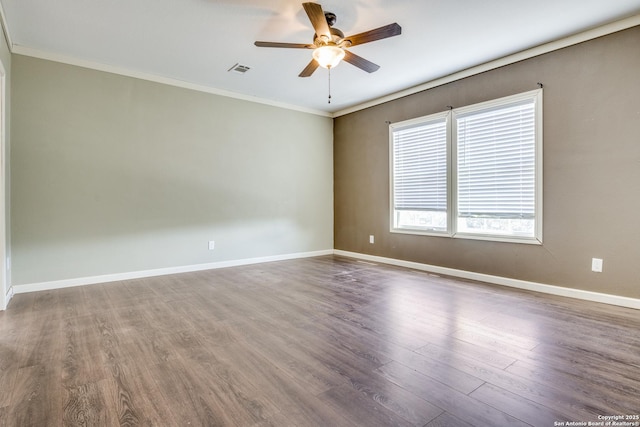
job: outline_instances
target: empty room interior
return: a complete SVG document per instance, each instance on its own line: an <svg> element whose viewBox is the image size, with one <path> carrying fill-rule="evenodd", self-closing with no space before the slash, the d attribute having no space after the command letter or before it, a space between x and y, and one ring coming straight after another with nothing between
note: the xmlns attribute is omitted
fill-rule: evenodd
<svg viewBox="0 0 640 427"><path fill-rule="evenodd" d="M275 0L94 2L0 0L0 401L0 426L574 426L640 426L640 189L640 5L634 0L507 2L325 1L321 3Z"/></svg>

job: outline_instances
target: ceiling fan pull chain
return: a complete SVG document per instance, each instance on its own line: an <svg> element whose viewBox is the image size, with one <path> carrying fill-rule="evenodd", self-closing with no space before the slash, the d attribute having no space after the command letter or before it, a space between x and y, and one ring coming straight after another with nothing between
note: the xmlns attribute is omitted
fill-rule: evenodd
<svg viewBox="0 0 640 427"><path fill-rule="evenodd" d="M331 69L329 66L328 71L328 104L332 103L331 102Z"/></svg>

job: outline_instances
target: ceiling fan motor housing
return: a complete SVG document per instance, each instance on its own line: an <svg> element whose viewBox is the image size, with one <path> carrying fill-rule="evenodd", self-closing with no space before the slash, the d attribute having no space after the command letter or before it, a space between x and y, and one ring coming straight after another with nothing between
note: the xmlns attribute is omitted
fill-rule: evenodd
<svg viewBox="0 0 640 427"><path fill-rule="evenodd" d="M329 41L325 35L319 36L316 33L314 36L314 44L317 46L322 46L328 44L333 44L337 45L341 43L344 38L344 33L340 30L336 28L330 27L329 30L331 34L331 38Z"/></svg>

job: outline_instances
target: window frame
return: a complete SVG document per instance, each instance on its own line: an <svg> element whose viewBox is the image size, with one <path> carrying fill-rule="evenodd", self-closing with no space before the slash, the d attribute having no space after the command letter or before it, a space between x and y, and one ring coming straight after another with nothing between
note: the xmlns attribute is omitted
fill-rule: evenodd
<svg viewBox="0 0 640 427"><path fill-rule="evenodd" d="M535 90L491 100L399 122L389 124L390 205L390 232L396 233L491 241L542 245L543 219L543 92L541 87ZM534 231L532 236L523 236L499 234L461 232L457 230L458 212L458 162L457 117L463 115L467 116L471 113L485 111L528 101L532 101L534 105L535 122L534 129L535 134L534 139ZM396 227L396 217L394 189L395 169L394 132L403 129L440 120L444 117L447 124L447 187L447 231L438 231L429 229Z"/></svg>

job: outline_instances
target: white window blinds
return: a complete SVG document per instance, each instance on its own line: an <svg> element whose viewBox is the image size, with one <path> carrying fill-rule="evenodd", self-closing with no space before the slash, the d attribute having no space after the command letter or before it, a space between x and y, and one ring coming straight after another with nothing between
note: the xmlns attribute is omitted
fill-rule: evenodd
<svg viewBox="0 0 640 427"><path fill-rule="evenodd" d="M532 244L542 244L542 89L527 92L396 123L389 125L391 184L390 213L390 228L392 232L443 236Z"/></svg>
<svg viewBox="0 0 640 427"><path fill-rule="evenodd" d="M455 119L457 143L457 209L459 218L535 219L536 169L535 101L530 99L525 101L457 115Z"/></svg>
<svg viewBox="0 0 640 427"><path fill-rule="evenodd" d="M442 118L430 122L393 129L393 178L394 210L399 211L438 211L445 212L447 208L447 118Z"/></svg>

